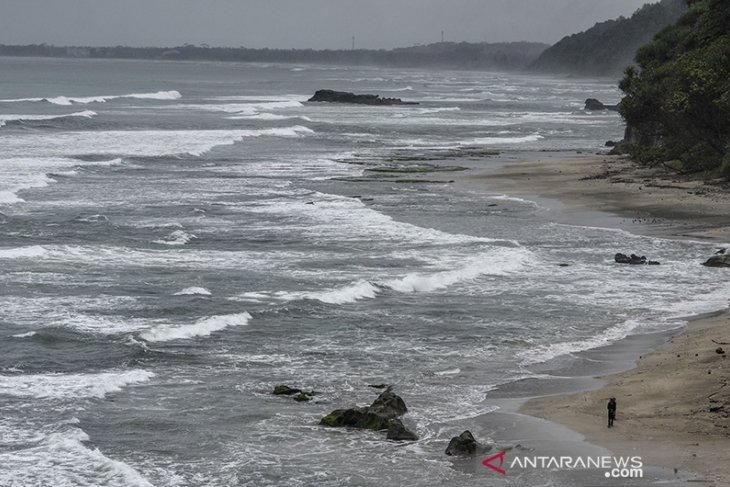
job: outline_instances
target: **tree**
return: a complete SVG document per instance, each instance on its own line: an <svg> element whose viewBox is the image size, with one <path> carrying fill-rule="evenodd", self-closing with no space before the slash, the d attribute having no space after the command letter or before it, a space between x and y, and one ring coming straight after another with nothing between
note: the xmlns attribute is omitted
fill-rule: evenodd
<svg viewBox="0 0 730 487"><path fill-rule="evenodd" d="M730 3L726 0L695 0L688 2L690 9L676 24L660 32L651 42L640 49L635 58L638 68L628 68L619 86L625 94L620 106L620 111L631 131L638 135L632 138L631 153L641 161L680 160L684 170L691 172L705 171L730 177Z"/></svg>

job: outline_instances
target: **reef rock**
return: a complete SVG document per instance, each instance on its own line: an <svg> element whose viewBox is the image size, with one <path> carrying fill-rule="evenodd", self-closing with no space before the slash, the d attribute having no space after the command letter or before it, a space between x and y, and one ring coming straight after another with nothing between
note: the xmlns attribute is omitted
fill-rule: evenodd
<svg viewBox="0 0 730 487"><path fill-rule="evenodd" d="M390 440L399 441L414 441L418 440L418 436L414 433L409 430L405 427L400 419L395 418L389 420L388 423L387 435L386 438Z"/></svg>
<svg viewBox="0 0 730 487"><path fill-rule="evenodd" d="M335 410L321 419L320 424L325 426L336 427L347 426L357 428L375 430L385 430L389 428L389 420L399 417L407 412L407 408L402 398L394 393L390 388L381 393L371 405L367 407L359 407Z"/></svg>
<svg viewBox="0 0 730 487"><path fill-rule="evenodd" d="M730 267L730 255L726 254L721 254L710 257L706 262L703 263L704 266L713 267Z"/></svg>
<svg viewBox="0 0 730 487"><path fill-rule="evenodd" d="M344 103L349 104L378 105L416 105L419 103L413 102L405 102L398 98L382 98L378 95L368 94L356 94L349 92L343 92L325 89L316 91L314 95L307 101L312 102Z"/></svg>
<svg viewBox="0 0 730 487"><path fill-rule="evenodd" d="M631 254L630 256L620 253L616 253L614 257L616 263L636 265L660 265L660 262L656 261L647 260L646 256L639 256L635 254Z"/></svg>
<svg viewBox="0 0 730 487"><path fill-rule="evenodd" d="M618 111L618 105L606 105L594 98L590 98L585 100L585 110L592 111L608 110L613 111Z"/></svg>

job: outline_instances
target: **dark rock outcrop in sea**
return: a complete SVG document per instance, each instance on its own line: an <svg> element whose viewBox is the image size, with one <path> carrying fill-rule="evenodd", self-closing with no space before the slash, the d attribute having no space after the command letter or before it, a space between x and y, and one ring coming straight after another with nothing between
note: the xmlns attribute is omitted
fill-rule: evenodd
<svg viewBox="0 0 730 487"><path fill-rule="evenodd" d="M318 394L314 391L305 391L298 388L293 388L289 386L285 385L277 385L271 394L278 395L294 396L293 399L299 402L307 402L311 400L314 395Z"/></svg>
<svg viewBox="0 0 730 487"><path fill-rule="evenodd" d="M388 420L388 426L386 439L397 441L414 441L418 440L418 436L414 433L406 428L400 419L395 418Z"/></svg>
<svg viewBox="0 0 730 487"><path fill-rule="evenodd" d="M656 261L647 260L646 256L637 256L636 254L632 254L629 256L621 253L617 253L614 258L616 263L636 265L660 265L660 262Z"/></svg>
<svg viewBox="0 0 730 487"><path fill-rule="evenodd" d="M466 430L459 435L451 439L445 453L451 456L464 456L473 455L477 453L483 453L488 451L492 448L488 445L482 445L478 443L470 431Z"/></svg>
<svg viewBox="0 0 730 487"><path fill-rule="evenodd" d="M344 103L346 104L381 105L418 105L418 102L411 102L403 101L398 98L382 98L378 95L368 94L356 94L349 92L343 92L325 89L316 91L314 95L307 101L312 102Z"/></svg>
<svg viewBox="0 0 730 487"><path fill-rule="evenodd" d="M590 98L585 100L585 110L594 111L608 110L611 111L618 111L618 105L606 105L594 98Z"/></svg>
<svg viewBox="0 0 730 487"><path fill-rule="evenodd" d="M407 408L402 398L394 393L388 388L378 396L374 402L369 406L335 410L321 419L320 424L325 426L336 427L341 427L345 426L378 431L389 429L389 420L397 418L401 416L407 412Z"/></svg>
<svg viewBox="0 0 730 487"><path fill-rule="evenodd" d="M726 254L718 254L720 255L715 255L711 257L705 262L703 264L704 266L713 267L730 267L730 255Z"/></svg>

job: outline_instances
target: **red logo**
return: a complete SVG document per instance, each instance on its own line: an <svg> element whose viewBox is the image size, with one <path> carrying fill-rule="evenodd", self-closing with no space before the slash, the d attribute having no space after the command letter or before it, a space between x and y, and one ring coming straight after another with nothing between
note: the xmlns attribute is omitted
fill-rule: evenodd
<svg viewBox="0 0 730 487"><path fill-rule="evenodd" d="M493 470L502 475L506 475L506 470L500 468L504 463L504 458L507 451L502 451L502 452L487 459L483 461L483 465ZM499 459L499 467L492 464L491 462L497 460L495 459Z"/></svg>

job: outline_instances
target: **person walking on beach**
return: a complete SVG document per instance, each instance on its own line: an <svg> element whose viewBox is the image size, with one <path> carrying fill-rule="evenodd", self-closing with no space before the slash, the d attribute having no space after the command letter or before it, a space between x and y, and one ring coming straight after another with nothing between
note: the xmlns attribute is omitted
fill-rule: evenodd
<svg viewBox="0 0 730 487"><path fill-rule="evenodd" d="M616 417L616 413L617 405L616 400L614 397L610 398L607 406L608 412L608 426L609 428L613 426L614 421Z"/></svg>

